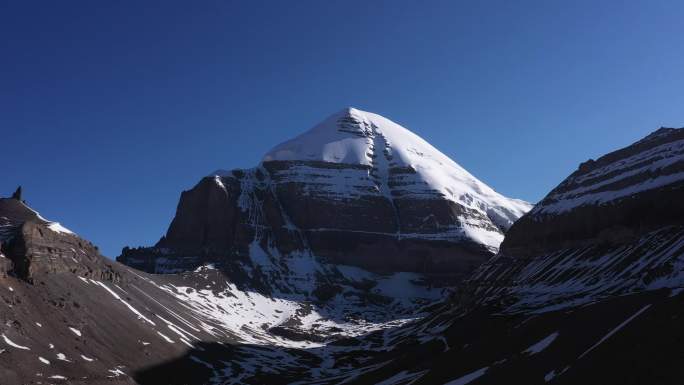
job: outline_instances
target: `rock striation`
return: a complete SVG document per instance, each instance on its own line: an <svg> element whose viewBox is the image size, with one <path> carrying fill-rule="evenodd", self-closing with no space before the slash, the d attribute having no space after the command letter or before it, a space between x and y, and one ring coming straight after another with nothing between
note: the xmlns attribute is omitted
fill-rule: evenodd
<svg viewBox="0 0 684 385"><path fill-rule="evenodd" d="M482 266L469 281L469 289L477 291L473 298L502 301L516 311L562 307L616 295L684 285L684 168L684 128L661 128L636 143L580 165L578 169L553 190L527 214L511 227L498 255Z"/></svg>

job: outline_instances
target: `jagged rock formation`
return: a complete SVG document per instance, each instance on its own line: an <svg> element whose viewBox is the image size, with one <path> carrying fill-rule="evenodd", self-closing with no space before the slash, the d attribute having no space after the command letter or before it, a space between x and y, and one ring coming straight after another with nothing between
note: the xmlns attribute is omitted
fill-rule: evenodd
<svg viewBox="0 0 684 385"><path fill-rule="evenodd" d="M221 171L203 179L192 189L182 193L175 218L165 236L151 249L125 249L119 259L123 263L151 272L186 271L207 262L226 264L236 260L248 263L251 248L256 244L270 255L284 257L293 253L309 253L331 263L357 266L377 272L413 271L436 276L461 277L493 255L511 224L531 207L528 203L501 196L419 137L402 127L378 115L354 109L345 109L298 137L275 147L266 154L260 166L250 170Z"/></svg>
<svg viewBox="0 0 684 385"><path fill-rule="evenodd" d="M22 199L22 188L23 187L19 186L18 187L14 193L12 194L11 198L14 199L21 201Z"/></svg>

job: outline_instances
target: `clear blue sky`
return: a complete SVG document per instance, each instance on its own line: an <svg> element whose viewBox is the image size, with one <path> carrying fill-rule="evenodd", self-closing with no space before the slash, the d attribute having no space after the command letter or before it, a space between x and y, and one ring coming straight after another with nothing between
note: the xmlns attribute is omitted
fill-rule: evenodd
<svg viewBox="0 0 684 385"><path fill-rule="evenodd" d="M107 256L116 256L123 245L152 245L164 233L174 213L180 192L216 168L253 167L270 147L302 131L347 105L383 114L419 134L491 186L507 195L536 202L585 160L629 144L661 126L684 126L684 2L678 1L251 1L82 1L7 1L0 2L0 155L3 161L0 193L8 196L19 183L25 187L25 199L46 217L58 221L100 246Z"/></svg>

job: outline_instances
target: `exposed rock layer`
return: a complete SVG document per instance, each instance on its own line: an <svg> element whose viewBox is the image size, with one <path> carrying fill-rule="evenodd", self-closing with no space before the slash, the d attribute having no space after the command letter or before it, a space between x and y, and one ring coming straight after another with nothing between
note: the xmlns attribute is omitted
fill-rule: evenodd
<svg viewBox="0 0 684 385"><path fill-rule="evenodd" d="M666 287L670 288L684 286L684 168L684 129L663 128L630 146L585 163L551 192L532 210L511 227L498 255L479 268L464 286L461 296L462 301L497 303L508 311L543 311L588 303L604 298Z"/></svg>

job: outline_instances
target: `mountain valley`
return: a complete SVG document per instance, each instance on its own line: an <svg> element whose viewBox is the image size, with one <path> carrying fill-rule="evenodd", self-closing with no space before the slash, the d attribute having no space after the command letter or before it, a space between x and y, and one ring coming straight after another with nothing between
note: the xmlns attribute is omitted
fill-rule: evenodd
<svg viewBox="0 0 684 385"><path fill-rule="evenodd" d="M502 196L411 131L379 115L347 107L295 138L272 148L253 169L217 170L181 194L175 216L164 236L153 246L124 248L116 261L102 256L96 246L56 222L45 219L23 201L21 191L0 200L0 380L1 384L405 384L610 384L679 384L684 347L680 325L684 305L684 129L662 128L634 144L582 164L536 205Z"/></svg>

